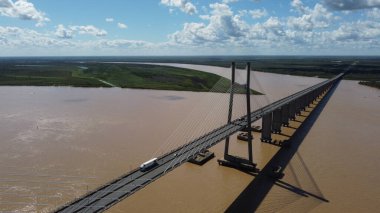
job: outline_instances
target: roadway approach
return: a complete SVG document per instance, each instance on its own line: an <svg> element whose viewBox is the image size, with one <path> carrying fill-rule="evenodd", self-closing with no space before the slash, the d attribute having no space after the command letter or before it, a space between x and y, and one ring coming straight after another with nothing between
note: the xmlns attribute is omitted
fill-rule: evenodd
<svg viewBox="0 0 380 213"><path fill-rule="evenodd" d="M273 132L273 125L278 119L285 123L287 118L289 120L295 115L341 80L346 73L344 72L331 79L327 80L272 103L268 105L250 113L250 118L246 115L227 123L227 124L215 129L208 133L157 158L157 165L148 171L143 172L138 168L120 177L113 180L73 201L62 206L54 211L62 213L75 212L103 212L124 199L178 167L197 155L203 150L207 149L228 138L239 131L243 130L252 123L266 116L270 115L271 120L263 119L263 128L266 126ZM280 117L276 116L278 110L281 110ZM269 121L269 125L264 123Z"/></svg>

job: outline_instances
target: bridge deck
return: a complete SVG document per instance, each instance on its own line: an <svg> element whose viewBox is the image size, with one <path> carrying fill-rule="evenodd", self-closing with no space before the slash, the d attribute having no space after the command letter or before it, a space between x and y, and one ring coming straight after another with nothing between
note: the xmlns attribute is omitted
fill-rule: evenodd
<svg viewBox="0 0 380 213"><path fill-rule="evenodd" d="M227 124L216 129L199 138L192 141L178 148L171 151L157 159L158 165L149 171L141 172L138 168L116 179L70 203L56 210L56 212L101 212L109 208L135 192L179 166L198 154L201 150L209 148L222 141L231 135L245 128L247 124L247 115L235 120L231 124ZM334 83L342 78L344 73L341 74L331 79L320 83L301 91L282 99L268 105L251 113L251 122L254 122L260 119L265 114L270 113L284 105L289 103L324 86Z"/></svg>

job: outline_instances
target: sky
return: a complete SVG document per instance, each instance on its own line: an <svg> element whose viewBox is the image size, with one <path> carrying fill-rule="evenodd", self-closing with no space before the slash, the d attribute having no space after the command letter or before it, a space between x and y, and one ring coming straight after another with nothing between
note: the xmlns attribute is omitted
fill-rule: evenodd
<svg viewBox="0 0 380 213"><path fill-rule="evenodd" d="M0 56L110 56L193 55L380 55L380 0L221 0L54 0L0 0Z"/></svg>

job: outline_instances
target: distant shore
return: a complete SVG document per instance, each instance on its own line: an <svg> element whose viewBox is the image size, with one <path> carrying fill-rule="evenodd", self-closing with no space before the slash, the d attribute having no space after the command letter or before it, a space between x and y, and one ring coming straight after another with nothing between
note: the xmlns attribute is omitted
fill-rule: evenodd
<svg viewBox="0 0 380 213"><path fill-rule="evenodd" d="M232 61L236 62L237 69L244 69L247 62L251 62L252 70L259 70L263 72L298 76L302 76L324 78L330 78L346 70L351 71L344 79L351 80L361 81L360 84L379 88L380 76L380 57L360 56L183 56L179 57L173 56L145 56L136 56L132 57L122 56L102 57L10 57L0 58L0 85L19 85L52 86L97 87L110 87L115 86L123 88L157 89L164 90L191 91L209 91L210 85L204 84L203 80L207 81L215 77L209 76L201 76L206 79L199 79L198 73L192 73L189 81L184 80L185 75L181 72L180 76L173 72L170 77L164 75L164 79L156 75L157 71L142 75L137 74L130 70L124 73L127 65L132 63L139 64L145 68L144 64L154 64L162 66L173 64L190 65L187 67L196 66L208 66L224 68L229 67ZM185 70L188 72L194 72L193 68L191 71ZM111 76L106 74L111 72ZM97 68L101 65L102 69Z"/></svg>
<svg viewBox="0 0 380 213"><path fill-rule="evenodd" d="M87 87L113 87L143 89L184 91L225 93L229 91L230 85L230 80L219 75L192 69L158 65L115 63L90 62L86 63L70 62L48 62L33 64L19 64L20 62L4 63L0 68L0 86L60 86ZM245 88L242 86L237 88L236 93L245 93ZM258 95L262 94L258 92L251 89L251 94Z"/></svg>

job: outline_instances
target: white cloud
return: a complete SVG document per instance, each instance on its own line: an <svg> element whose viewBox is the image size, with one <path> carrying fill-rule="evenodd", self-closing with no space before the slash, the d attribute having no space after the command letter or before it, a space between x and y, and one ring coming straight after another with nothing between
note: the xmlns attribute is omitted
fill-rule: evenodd
<svg viewBox="0 0 380 213"><path fill-rule="evenodd" d="M53 55L75 55L92 54L101 50L101 54L108 54L115 55L113 54L137 53L142 54L141 50L145 51L151 48L154 53L154 49L158 50L162 48L161 44L154 44L145 41L120 39L114 40L110 39L88 40L63 39L53 38L57 35L57 31L60 31L62 36L73 37L67 32L71 30L70 28L76 28L75 26L69 27L64 27L63 25L59 25L56 32L51 32L41 33L31 29L14 27L9 26L7 27L0 26L0 46L1 50L0 55L20 54L25 55L50 55L54 53ZM78 32L72 31L73 35Z"/></svg>
<svg viewBox="0 0 380 213"><path fill-rule="evenodd" d="M0 46L5 47L9 47L19 49L19 48L42 47L66 46L69 46L71 43L64 40L56 39L52 38L49 34L43 34L33 30L23 28L13 27L8 27L10 26L4 27L0 26L0 40L3 40L3 42L0 42Z"/></svg>
<svg viewBox="0 0 380 213"><path fill-rule="evenodd" d="M329 7L336 10L351 10L367 8L380 7L380 0L324 0L324 3Z"/></svg>
<svg viewBox="0 0 380 213"><path fill-rule="evenodd" d="M127 29L128 27L126 24L122 23L119 22L117 25L120 29Z"/></svg>
<svg viewBox="0 0 380 213"><path fill-rule="evenodd" d="M294 8L299 12L301 13L305 13L306 12L306 8L301 0L292 0L291 5Z"/></svg>
<svg viewBox="0 0 380 213"><path fill-rule="evenodd" d="M198 21L184 23L181 29L168 35L168 42L154 43L145 41L122 39L106 39L107 32L92 25L79 26L75 25L57 25L54 32L47 32L42 29L38 31L14 27L0 27L0 54L20 53L24 54L48 53L70 55L108 54L112 55L141 54L155 55L170 54L196 54L200 52L204 54L313 54L338 54L353 53L376 54L380 54L380 8L372 8L362 12L361 16L355 21L347 21L342 13L337 13L327 9L324 4L316 3L311 6L304 4L302 0L290 0L291 10L291 17L282 16L278 18L273 14L264 18L264 10L247 10L234 11L227 3L218 3L210 4L199 17ZM84 40L80 38L80 34L93 35L94 38ZM8 6L10 1L0 0L0 8ZM248 15L262 18L254 21L247 19ZM342 19L338 19L337 15L342 15ZM179 9L170 5L171 9ZM115 25L120 23L114 20Z"/></svg>
<svg viewBox="0 0 380 213"><path fill-rule="evenodd" d="M191 15L197 13L197 9L194 4L193 4L188 0L161 0L161 4L165 5L166 6L171 7L171 9L175 8L179 8L182 11L186 13Z"/></svg>
<svg viewBox="0 0 380 213"><path fill-rule="evenodd" d="M215 4L210 4L211 14L208 16L203 17L203 19L208 19L209 23L208 25L201 23L185 23L183 29L174 33L169 36L172 42L179 43L188 44L195 43L200 44L206 42L220 42L242 36L243 31L245 31L245 23L240 20L240 16L234 15L230 8L227 4L219 3L213 3Z"/></svg>
<svg viewBox="0 0 380 213"><path fill-rule="evenodd" d="M267 11L264 9L256 9L254 10L250 10L249 13L253 19L258 19L264 17L268 15Z"/></svg>
<svg viewBox="0 0 380 213"><path fill-rule="evenodd" d="M379 22L369 21L356 21L358 22L346 23L344 24L337 29L332 31L328 34L333 40L343 42L347 41L356 42L372 40L379 40L380 36L380 24Z"/></svg>
<svg viewBox="0 0 380 213"><path fill-rule="evenodd" d="M46 22L50 21L43 12L39 11L35 8L33 3L28 2L28 0L17 0L14 2L11 0L0 0L0 15L9 17L18 18L24 20L32 20L37 22L36 26L43 26L45 22Z"/></svg>
<svg viewBox="0 0 380 213"><path fill-rule="evenodd" d="M106 36L107 34L107 32L105 30L99 29L92 25L78 26L71 26L65 27L65 26L61 24L59 25L58 25L54 34L58 37L61 38L68 39L73 38L75 34L86 34L95 36L99 37Z"/></svg>
<svg viewBox="0 0 380 213"><path fill-rule="evenodd" d="M367 12L367 14L368 18L373 19L380 19L380 9L378 8L374 8L370 10Z"/></svg>
<svg viewBox="0 0 380 213"><path fill-rule="evenodd" d="M240 0L222 0L222 4L223 3L227 4L237 2Z"/></svg>
<svg viewBox="0 0 380 213"><path fill-rule="evenodd" d="M98 47L113 48L149 48L154 46L153 44L145 41L137 40L118 39L114 40L102 40L94 42L93 41L93 45Z"/></svg>
<svg viewBox="0 0 380 213"><path fill-rule="evenodd" d="M72 30L76 31L80 34L87 34L100 37L102 36L106 36L107 34L107 32L105 30L99 29L92 25L86 25L84 26L70 26L69 28Z"/></svg>
<svg viewBox="0 0 380 213"><path fill-rule="evenodd" d="M114 22L114 18L106 18L105 21L108 22Z"/></svg>
<svg viewBox="0 0 380 213"><path fill-rule="evenodd" d="M301 16L297 17L290 16L287 21L288 27L298 30L303 31L311 31L315 29L316 28L325 28L329 26L331 22L333 22L336 18L332 13L327 10L324 6L318 3L315 5L313 9L312 9L308 7L304 6L301 0L293 0L291 5L300 13L301 13Z"/></svg>
<svg viewBox="0 0 380 213"><path fill-rule="evenodd" d="M55 35L60 38L68 39L73 38L74 34L74 31L65 27L63 27L65 26L61 24L59 25L58 25L56 30Z"/></svg>
<svg viewBox="0 0 380 213"><path fill-rule="evenodd" d="M350 46L359 49L380 47L380 24L375 21L360 21L352 23L347 23L338 18L321 4L317 3L312 8L305 6L301 0L295 0L291 2L292 8L300 15L280 18L273 16L261 22L250 24L241 18L247 14L251 14L248 10L238 11L236 15L227 4L217 3L209 5L210 12L201 16L202 22L196 23L184 23L183 29L169 35L170 45L188 48L218 49L224 49L225 53L229 53L233 49L237 49L242 52L246 51L251 55L253 50L257 51L266 50L282 54L287 54L313 51L331 53L328 50L340 51L350 49ZM337 20L342 26L334 30L334 24ZM373 13L378 14L378 9L373 9Z"/></svg>

